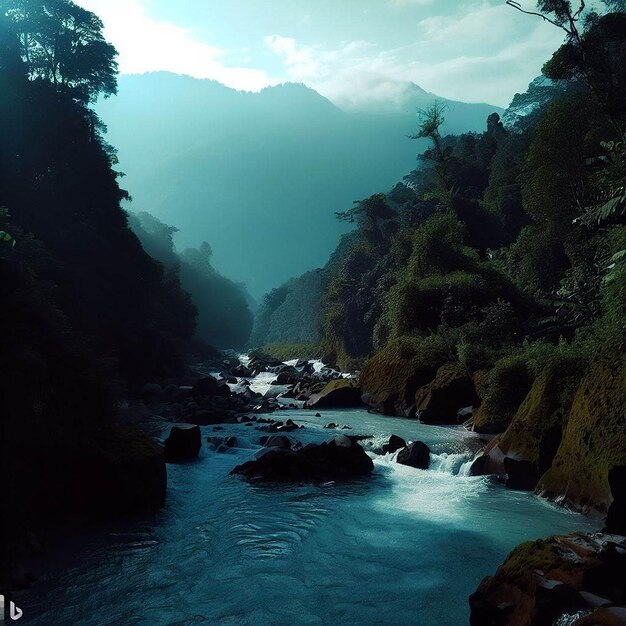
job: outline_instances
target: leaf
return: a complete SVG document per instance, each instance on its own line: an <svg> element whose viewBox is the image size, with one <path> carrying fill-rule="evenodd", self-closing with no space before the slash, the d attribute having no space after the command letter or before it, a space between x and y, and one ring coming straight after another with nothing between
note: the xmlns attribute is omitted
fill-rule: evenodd
<svg viewBox="0 0 626 626"><path fill-rule="evenodd" d="M16 243L14 239L10 234L5 231L0 231L0 242L2 242L10 245L14 247Z"/></svg>

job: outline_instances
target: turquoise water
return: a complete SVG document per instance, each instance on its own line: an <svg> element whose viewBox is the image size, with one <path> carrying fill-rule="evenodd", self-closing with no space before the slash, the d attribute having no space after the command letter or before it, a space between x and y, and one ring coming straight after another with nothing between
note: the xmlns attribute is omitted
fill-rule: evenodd
<svg viewBox="0 0 626 626"><path fill-rule="evenodd" d="M577 530L596 529L600 523L556 507L528 493L511 491L491 478L461 476L478 444L472 435L461 429L426 426L412 421L378 416L356 411L325 411L319 420L306 411L281 412L308 427L290 436L305 442L330 438L335 432L321 429L328 420L352 426L351 434L386 435L392 433L426 442L433 450L433 469L424 472L396 464L391 457L376 457L374 476L350 484L324 486L253 486L227 474L234 466L254 456L261 432L238 424L218 433L204 428L204 436L236 434L240 447L228 454L218 454L205 445L198 460L186 465L168 465L169 488L167 506L157 515L127 523L95 528L56 544L49 569L31 589L17 597L26 624L100 626L221 624L226 625L424 625L457 626L469 623L468 597L485 575L491 574L515 545L524 540Z"/></svg>

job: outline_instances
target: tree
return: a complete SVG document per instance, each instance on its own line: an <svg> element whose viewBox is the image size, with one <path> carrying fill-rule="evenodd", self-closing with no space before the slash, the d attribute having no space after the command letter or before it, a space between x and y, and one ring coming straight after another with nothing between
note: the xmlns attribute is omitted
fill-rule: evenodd
<svg viewBox="0 0 626 626"><path fill-rule="evenodd" d="M545 75L554 80L583 80L596 98L603 110L616 121L615 117L626 109L626 15L626 2L622 0L605 0L608 11L617 11L606 15L601 15L596 11L586 12L585 0L581 0L576 10L570 1L562 0L540 0L538 4L539 12L524 10L518 1L508 0L507 4L524 13L538 16L564 30L568 39L546 64L542 70Z"/></svg>
<svg viewBox="0 0 626 626"><path fill-rule="evenodd" d="M68 93L73 97L85 103L93 101L102 93L105 97L117 93L117 51L104 39L102 22L95 14L80 7L70 0L3 0L0 5L2 14L8 17L19 40L22 59L26 63L29 76L32 80L41 79L51 82L59 92Z"/></svg>
<svg viewBox="0 0 626 626"><path fill-rule="evenodd" d="M429 139L433 146L421 155L421 160L432 162L437 178L437 185L435 190L426 194L424 200L436 200L447 209L450 207L454 193L449 165L453 155L453 147L445 145L441 132L441 128L445 121L445 112L447 108L445 104L436 101L428 108L419 112L419 120L418 133L410 138L415 139Z"/></svg>
<svg viewBox="0 0 626 626"><path fill-rule="evenodd" d="M351 223L358 222L362 230L365 234L373 239L377 240L381 238L379 223L382 220L392 219L396 215L389 205L386 196L382 193L378 193L364 200L355 202L355 206L343 212L336 212L336 216L339 220Z"/></svg>

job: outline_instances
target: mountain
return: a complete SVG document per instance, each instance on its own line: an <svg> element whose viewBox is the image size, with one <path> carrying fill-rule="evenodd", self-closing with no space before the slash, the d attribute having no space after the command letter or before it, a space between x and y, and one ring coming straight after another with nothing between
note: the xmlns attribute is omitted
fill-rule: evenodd
<svg viewBox="0 0 626 626"><path fill-rule="evenodd" d="M582 87L578 83L570 81L555 81L543 76L539 76L530 83L526 92L516 94L502 116L502 122L508 130L519 133L534 125L542 115L553 100Z"/></svg>
<svg viewBox="0 0 626 626"><path fill-rule="evenodd" d="M119 167L127 176L122 182L135 201L128 208L134 212L147 211L180 229L174 241L182 248L209 242L214 252L213 263L218 270L247 285L255 298L291 277L324 264L347 227L337 222L333 212L350 207L354 201L389 187L416 166L416 157L425 146L407 138L415 129L415 111L437 98L415 86L409 88L413 104L407 101L396 110L346 112L303 84L286 84L253 93L235 91L216 82L165 73L121 76L118 96L98 103L98 111L108 129L108 141L118 149ZM448 102L447 132L483 131L489 114L500 109L488 105Z"/></svg>

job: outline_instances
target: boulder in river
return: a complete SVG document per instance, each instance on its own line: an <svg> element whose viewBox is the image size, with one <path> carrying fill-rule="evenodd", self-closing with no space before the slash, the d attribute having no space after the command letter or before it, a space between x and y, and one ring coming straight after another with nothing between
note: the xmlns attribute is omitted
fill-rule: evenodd
<svg viewBox="0 0 626 626"><path fill-rule="evenodd" d="M149 404L157 403L163 401L164 397L164 391L160 384L151 383L144 385L141 391L141 397L143 401Z"/></svg>
<svg viewBox="0 0 626 626"><path fill-rule="evenodd" d="M330 441L320 444L310 444L296 451L273 448L258 458L236 467L231 473L241 475L251 480L310 482L322 482L346 480L367 475L373 471L373 462L359 444L342 435Z"/></svg>
<svg viewBox="0 0 626 626"><path fill-rule="evenodd" d="M292 441L288 437L279 435L273 435L271 436L267 436L261 437L260 441L261 445L267 448L277 448L284 449L288 450L292 448Z"/></svg>
<svg viewBox="0 0 626 626"><path fill-rule="evenodd" d="M448 364L442 366L438 369L434 379L426 385L417 390L415 399L417 414L422 423L435 424L442 424L457 423L459 409L470 406L478 406L480 402L472 380L464 369L458 364Z"/></svg>
<svg viewBox="0 0 626 626"><path fill-rule="evenodd" d="M326 384L321 391L310 396L305 406L309 408L349 408L361 406L361 392L359 387L354 381L347 379L337 379Z"/></svg>
<svg viewBox="0 0 626 626"><path fill-rule="evenodd" d="M441 350L431 344L431 340L404 337L391 341L364 364L360 377L363 402L374 410L384 414L411 417L415 415L415 396L418 389L432 380L445 358Z"/></svg>
<svg viewBox="0 0 626 626"><path fill-rule="evenodd" d="M400 464L424 470L429 468L430 462L430 449L426 444L420 441L414 441L399 451L397 458L397 462Z"/></svg>
<svg viewBox="0 0 626 626"><path fill-rule="evenodd" d="M237 447L238 443L237 438L233 436L228 437L208 437L207 442L219 451L217 452L224 451L231 448Z"/></svg>
<svg viewBox="0 0 626 626"><path fill-rule="evenodd" d="M590 612L599 607L609 608L613 605L623 605L626 595L626 538L599 533L587 534L576 534L523 543L513 550L504 563L494 575L484 579L469 600L471 611L470 625L475 626L493 625L538 626L553 626L565 615ZM625 622L583 621L579 624L622 624ZM576 624L580 622L568 621L561 623Z"/></svg>
<svg viewBox="0 0 626 626"><path fill-rule="evenodd" d="M172 428L168 437L164 443L164 449L165 459L169 461L191 459L197 457L201 447L201 434L199 426L188 424L175 424Z"/></svg>
<svg viewBox="0 0 626 626"><path fill-rule="evenodd" d="M393 453L407 446L407 442L402 438L393 434L388 438L386 443L382 446L381 450L383 454Z"/></svg>
<svg viewBox="0 0 626 626"><path fill-rule="evenodd" d="M231 394L230 388L224 383L219 382L218 380L211 376L207 376L196 381L193 386L190 394L195 398L217 396L229 397Z"/></svg>

